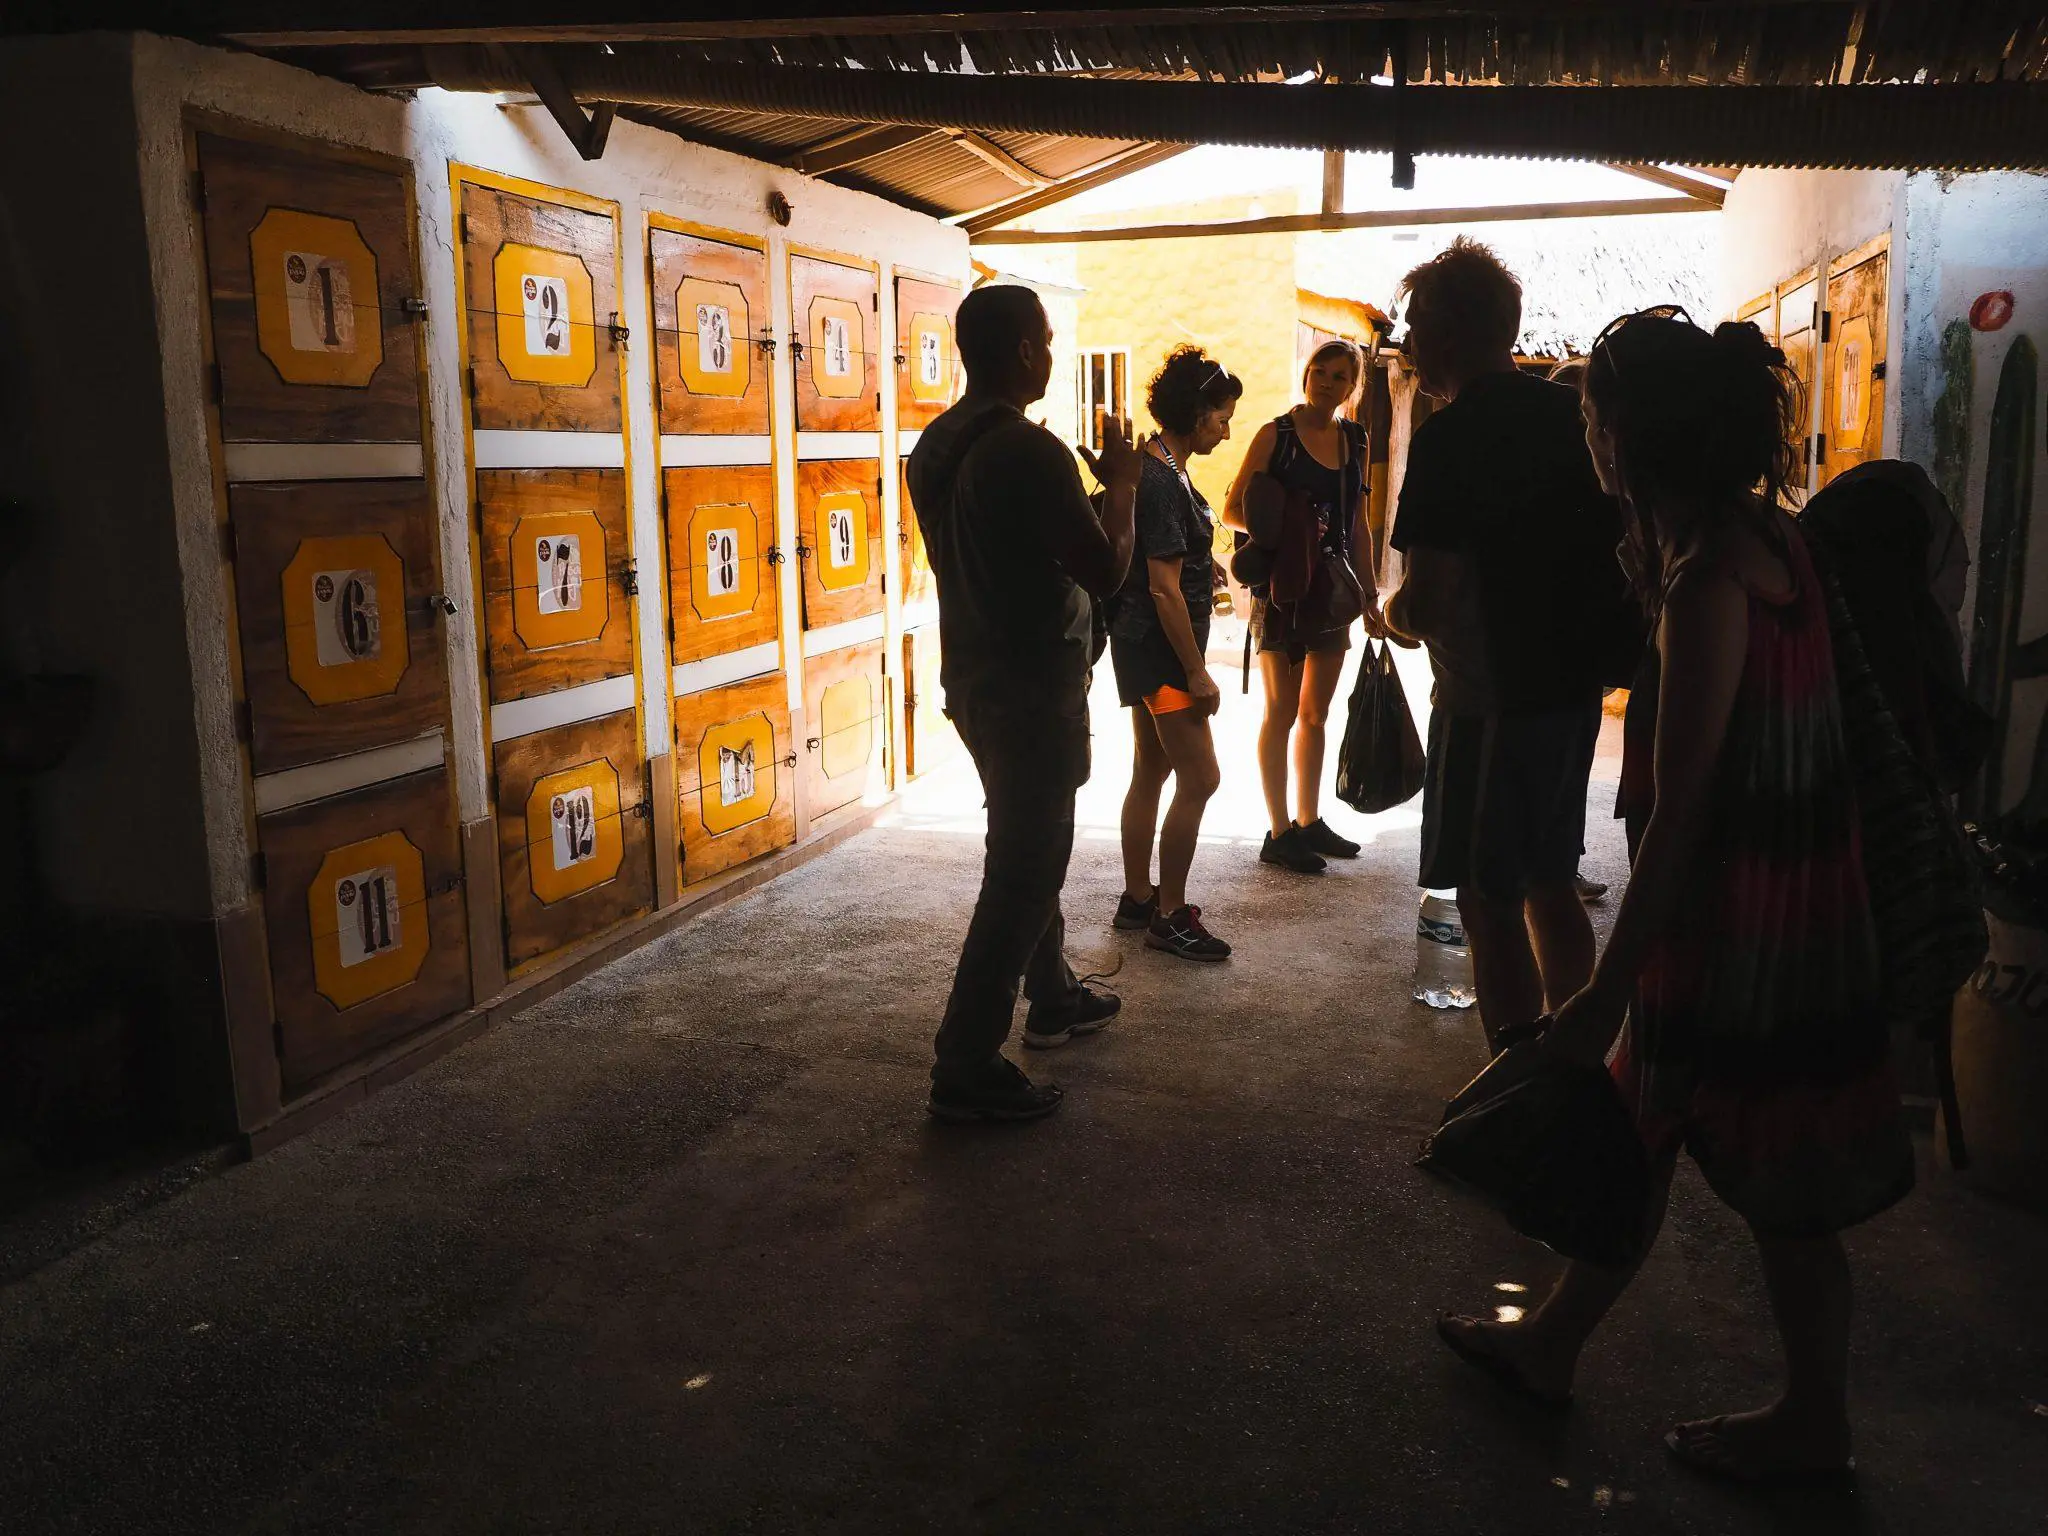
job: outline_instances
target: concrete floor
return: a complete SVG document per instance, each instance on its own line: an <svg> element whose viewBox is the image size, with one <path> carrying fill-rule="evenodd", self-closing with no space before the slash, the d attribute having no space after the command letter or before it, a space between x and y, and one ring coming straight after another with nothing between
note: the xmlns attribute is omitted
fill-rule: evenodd
<svg viewBox="0 0 2048 1536"><path fill-rule="evenodd" d="M1561 1426L1533 1420L1441 1350L1428 1325L1436 1308L1504 1303L1551 1271L1547 1257L1409 1168L1443 1098L1482 1063L1476 1020L1410 1003L1416 812L1330 819L1369 840L1364 859L1313 882L1258 866L1250 701L1231 694L1222 725L1229 784L1197 863L1197 898L1240 956L1202 970L1148 953L1106 924L1120 881L1113 825L1128 748L1106 712L1069 893L1072 947L1121 966L1125 1017L1105 1036L1038 1059L1072 1094L1054 1121L1009 1130L942 1130L921 1113L928 1043L979 872L975 787L957 768L921 785L886 826L606 971L286 1148L189 1188L0 1292L0 1530L7 1532L935 1531L1274 1532L2031 1532L2048 1528L2048 1228L1929 1169L1912 1200L1851 1236L1860 1293L1855 1402L1866 1481L1859 1500L1742 1497L1668 1466L1656 1436L1673 1417L1757 1403L1772 1390L1776 1355L1753 1258L1739 1226L1685 1169L1662 1243L1584 1366L1578 1410ZM1596 821L1590 869L1619 878L1619 836Z"/></svg>

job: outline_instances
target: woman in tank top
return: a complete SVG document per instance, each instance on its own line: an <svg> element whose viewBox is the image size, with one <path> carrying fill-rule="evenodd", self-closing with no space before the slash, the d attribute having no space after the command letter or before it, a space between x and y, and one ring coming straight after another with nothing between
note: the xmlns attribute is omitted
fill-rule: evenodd
<svg viewBox="0 0 2048 1536"><path fill-rule="evenodd" d="M1656 667L1644 672L1646 730L1629 731L1621 792L1634 852L1631 880L1591 983L1557 1012L1544 1045L1580 1062L1601 1063L1619 1040L1610 1068L1661 1178L1646 1220L1654 1239L1676 1154L1683 1148L1756 1240L1786 1362L1786 1389L1768 1407L1680 1424L1665 1437L1671 1453L1704 1472L1741 1483L1840 1482L1853 1471L1845 1396L1852 1286L1839 1232L1889 1207L1911 1188L1915 1169L1891 1068L1851 763L1844 735L1825 597L1781 494L1794 465L1796 390L1781 353L1747 322L1705 331L1667 310L1625 317L1595 343L1584 387L1588 442L1604 487L1630 511L1633 576L1654 623ZM1579 1352L1635 1273L1573 1262L1544 1301L1516 1322L1446 1315L1438 1330L1455 1351L1520 1392L1556 1406L1566 1401Z"/></svg>
<svg viewBox="0 0 2048 1536"><path fill-rule="evenodd" d="M1256 595L1252 617L1265 691L1265 708L1258 739L1258 759L1270 826L1260 853L1260 860L1302 873L1321 873L1328 857L1356 858L1361 846L1330 828L1319 812L1327 722L1350 642L1348 628L1314 629L1296 609ZM1303 373L1303 401L1256 433L1225 503L1224 522L1240 532L1245 531L1244 494L1251 476L1264 472L1305 495L1317 511L1319 549L1350 562L1364 591L1364 624L1372 637L1386 634L1378 609L1366 508L1369 481L1364 429L1338 412L1357 394L1362 375L1362 356L1351 342L1333 338L1314 350ZM1290 755L1295 779L1290 810L1289 779Z"/></svg>

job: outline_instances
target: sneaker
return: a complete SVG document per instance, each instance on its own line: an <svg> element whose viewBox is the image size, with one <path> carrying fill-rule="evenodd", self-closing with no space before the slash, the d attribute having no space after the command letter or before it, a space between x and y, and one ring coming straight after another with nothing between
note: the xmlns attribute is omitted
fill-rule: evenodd
<svg viewBox="0 0 2048 1536"><path fill-rule="evenodd" d="M1314 822L1296 828L1301 840L1312 852L1325 857L1348 859L1356 858L1361 853L1361 844L1341 836L1328 826L1324 818L1318 817Z"/></svg>
<svg viewBox="0 0 2048 1536"><path fill-rule="evenodd" d="M1305 842L1300 826L1291 826L1277 838L1269 832L1266 836L1259 856L1261 862L1277 865L1302 874L1320 874L1326 869L1326 860Z"/></svg>
<svg viewBox="0 0 2048 1536"><path fill-rule="evenodd" d="M1146 945L1193 961L1214 962L1228 959L1232 952L1230 944L1209 933L1200 920L1200 907L1187 904L1174 912L1159 915L1148 928Z"/></svg>
<svg viewBox="0 0 2048 1536"><path fill-rule="evenodd" d="M1115 930L1136 931L1148 928L1158 913L1158 893L1156 887L1144 901L1137 901L1127 893L1120 895L1113 923Z"/></svg>
<svg viewBox="0 0 2048 1536"><path fill-rule="evenodd" d="M1065 1095L1061 1088L1053 1084L1034 1085L1025 1073L1006 1058L998 1056L974 1081L963 1083L932 1083L928 1109L934 1118L955 1123L1023 1121L1044 1118L1058 1109Z"/></svg>
<svg viewBox="0 0 2048 1536"><path fill-rule="evenodd" d="M1582 902L1596 902L1607 894L1609 887L1607 883L1592 880L1582 875L1574 875L1576 891Z"/></svg>
<svg viewBox="0 0 2048 1536"><path fill-rule="evenodd" d="M1052 1006L1033 1004L1028 1011L1023 1040L1025 1047L1041 1050L1056 1048L1075 1038L1099 1032L1110 1024L1120 1010L1121 999L1111 991L1092 989L1084 979L1073 997L1063 1004Z"/></svg>

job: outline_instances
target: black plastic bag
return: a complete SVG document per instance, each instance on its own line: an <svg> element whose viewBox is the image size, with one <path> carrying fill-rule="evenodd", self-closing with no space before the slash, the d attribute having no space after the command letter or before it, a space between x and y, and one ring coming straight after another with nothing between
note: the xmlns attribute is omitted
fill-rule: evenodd
<svg viewBox="0 0 2048 1536"><path fill-rule="evenodd" d="M1631 1265L1642 1257L1652 1185L1647 1155L1617 1088L1606 1070L1570 1060L1534 1041L1509 1046L1448 1103L1441 1125L1426 1142L1416 1166L1472 1191L1503 1215L1511 1227L1567 1257L1614 1268Z"/></svg>
<svg viewBox="0 0 2048 1536"><path fill-rule="evenodd" d="M1423 789L1426 760L1389 647L1368 638L1348 707L1348 716L1340 748L1335 788L1338 798L1361 814L1385 811L1406 803Z"/></svg>

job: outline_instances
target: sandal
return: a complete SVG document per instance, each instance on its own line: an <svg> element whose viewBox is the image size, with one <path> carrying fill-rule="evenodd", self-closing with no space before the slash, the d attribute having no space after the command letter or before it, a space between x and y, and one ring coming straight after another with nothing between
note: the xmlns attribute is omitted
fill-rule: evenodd
<svg viewBox="0 0 2048 1536"><path fill-rule="evenodd" d="M1482 1320L1445 1311L1436 1320L1436 1331L1445 1344L1457 1355L1525 1402L1551 1413L1560 1413L1570 1408L1573 1401L1572 1393L1553 1393L1534 1386L1514 1362L1474 1342L1483 1335L1464 1335L1453 1329L1453 1323L1478 1323Z"/></svg>
<svg viewBox="0 0 2048 1536"><path fill-rule="evenodd" d="M1742 1487L1773 1490L1812 1489L1853 1493L1857 1474L1853 1456L1836 1466L1805 1466L1761 1467L1737 1458L1719 1432L1728 1420L1726 1414L1676 1426L1664 1436L1664 1446L1673 1457L1699 1473Z"/></svg>

